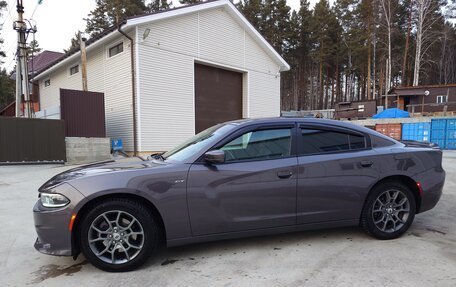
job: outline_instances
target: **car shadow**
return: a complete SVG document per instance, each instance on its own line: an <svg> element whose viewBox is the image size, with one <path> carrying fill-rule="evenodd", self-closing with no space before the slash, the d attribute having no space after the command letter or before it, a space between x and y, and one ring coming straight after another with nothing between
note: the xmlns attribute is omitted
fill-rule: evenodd
<svg viewBox="0 0 456 287"><path fill-rule="evenodd" d="M161 248L155 255L151 257L141 269L154 268L161 266L165 266L184 261L191 262L197 262L201 260L209 260L215 257L222 257L226 255L232 255L243 254L261 249L261 253L268 250L277 251L290 247L311 246L317 242L320 244L323 242L330 244L344 240L351 241L355 239L370 239L372 238L365 234L361 228L357 227L345 227L343 228L338 228L321 230L303 231L283 234L260 236L244 238L192 244L183 246L165 248Z"/></svg>

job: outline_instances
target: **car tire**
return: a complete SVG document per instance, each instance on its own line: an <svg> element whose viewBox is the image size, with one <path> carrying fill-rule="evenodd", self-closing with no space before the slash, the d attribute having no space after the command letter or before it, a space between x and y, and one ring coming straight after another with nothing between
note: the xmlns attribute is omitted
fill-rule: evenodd
<svg viewBox="0 0 456 287"><path fill-rule="evenodd" d="M158 224L152 213L144 206L138 202L133 200L120 198L115 198L98 202L88 211L81 222L79 238L82 252L89 262L101 270L112 272L124 272L133 270L141 266L159 246L159 242L161 231Z"/></svg>
<svg viewBox="0 0 456 287"><path fill-rule="evenodd" d="M366 233L378 239L385 240L394 239L399 237L406 232L412 223L416 212L416 203L414 195L408 187L400 182L392 181L388 181L375 186L368 196L363 209L361 217L361 225Z"/></svg>

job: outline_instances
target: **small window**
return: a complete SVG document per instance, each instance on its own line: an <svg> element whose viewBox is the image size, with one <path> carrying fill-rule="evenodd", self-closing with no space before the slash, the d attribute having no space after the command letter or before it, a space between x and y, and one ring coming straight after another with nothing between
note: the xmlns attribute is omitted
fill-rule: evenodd
<svg viewBox="0 0 456 287"><path fill-rule="evenodd" d="M112 57L122 52L123 52L123 42L120 43L114 46L109 48L109 57Z"/></svg>
<svg viewBox="0 0 456 287"><path fill-rule="evenodd" d="M290 156L291 152L291 129L273 129L269 130L262 130L249 132L238 137L222 147L221 150L225 151L225 161L228 162L250 160L248 161L257 160L277 159Z"/></svg>
<svg viewBox="0 0 456 287"><path fill-rule="evenodd" d="M73 75L78 73L79 71L79 65L76 65L70 68L70 75Z"/></svg>
<svg viewBox="0 0 456 287"><path fill-rule="evenodd" d="M46 87L50 86L51 82L50 79L48 79L44 81L44 86Z"/></svg>
<svg viewBox="0 0 456 287"><path fill-rule="evenodd" d="M364 149L366 148L366 144L365 137L360 135L356 135L350 134L349 137L350 146L350 150Z"/></svg>
<svg viewBox="0 0 456 287"><path fill-rule="evenodd" d="M437 103L440 104L440 103L444 103L448 102L448 96L446 95L438 95L437 98Z"/></svg>
<svg viewBox="0 0 456 287"><path fill-rule="evenodd" d="M384 138L378 136L372 135L370 135L372 146L375 148L380 147L384 147L391 146L395 144L394 142Z"/></svg>
<svg viewBox="0 0 456 287"><path fill-rule="evenodd" d="M302 141L301 154L314 154L330 152L340 152L352 150L366 149L366 141L364 136L360 135L349 134L340 132L332 131L321 130L307 129L302 129Z"/></svg>

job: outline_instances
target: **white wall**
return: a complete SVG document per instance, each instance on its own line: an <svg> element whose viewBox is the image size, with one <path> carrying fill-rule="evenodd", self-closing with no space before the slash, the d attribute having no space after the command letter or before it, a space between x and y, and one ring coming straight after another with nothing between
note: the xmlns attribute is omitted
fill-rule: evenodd
<svg viewBox="0 0 456 287"><path fill-rule="evenodd" d="M125 150L133 150L133 132L131 86L130 51L130 40L119 34L111 40L93 49L88 50L87 55L87 67L88 91L101 92L105 94L105 109L107 136L113 138L122 138L124 143ZM78 73L70 77L69 68L80 62L80 57L76 57L77 59L67 63L62 67L48 73L44 73L39 80L40 92L41 110L60 105L59 94L60 88L69 89L82 90L81 66ZM121 53L110 58L107 55L107 49L117 43L124 41L124 51ZM44 81L49 78L51 81L51 85L44 88ZM134 37L135 32L130 32L130 36Z"/></svg>
<svg viewBox="0 0 456 287"><path fill-rule="evenodd" d="M254 117L280 116L280 86L279 65L257 43L241 25L222 8L214 9L141 25L138 28L138 64L140 107L140 151L160 151L167 150L181 142L195 133L194 97L194 61L239 71L244 73L243 100L243 111L244 117ZM143 36L146 29L150 29L149 36L144 40Z"/></svg>

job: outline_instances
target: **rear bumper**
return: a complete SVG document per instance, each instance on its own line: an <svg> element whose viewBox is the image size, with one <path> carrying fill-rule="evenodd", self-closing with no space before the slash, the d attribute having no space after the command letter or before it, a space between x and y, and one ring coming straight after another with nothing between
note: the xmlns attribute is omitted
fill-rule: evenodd
<svg viewBox="0 0 456 287"><path fill-rule="evenodd" d="M418 212L420 213L431 209L435 207L440 199L442 194L445 180L445 171L441 170L443 171L437 173L433 173L432 179L429 179L425 181L420 181L422 185L421 204L420 210Z"/></svg>

